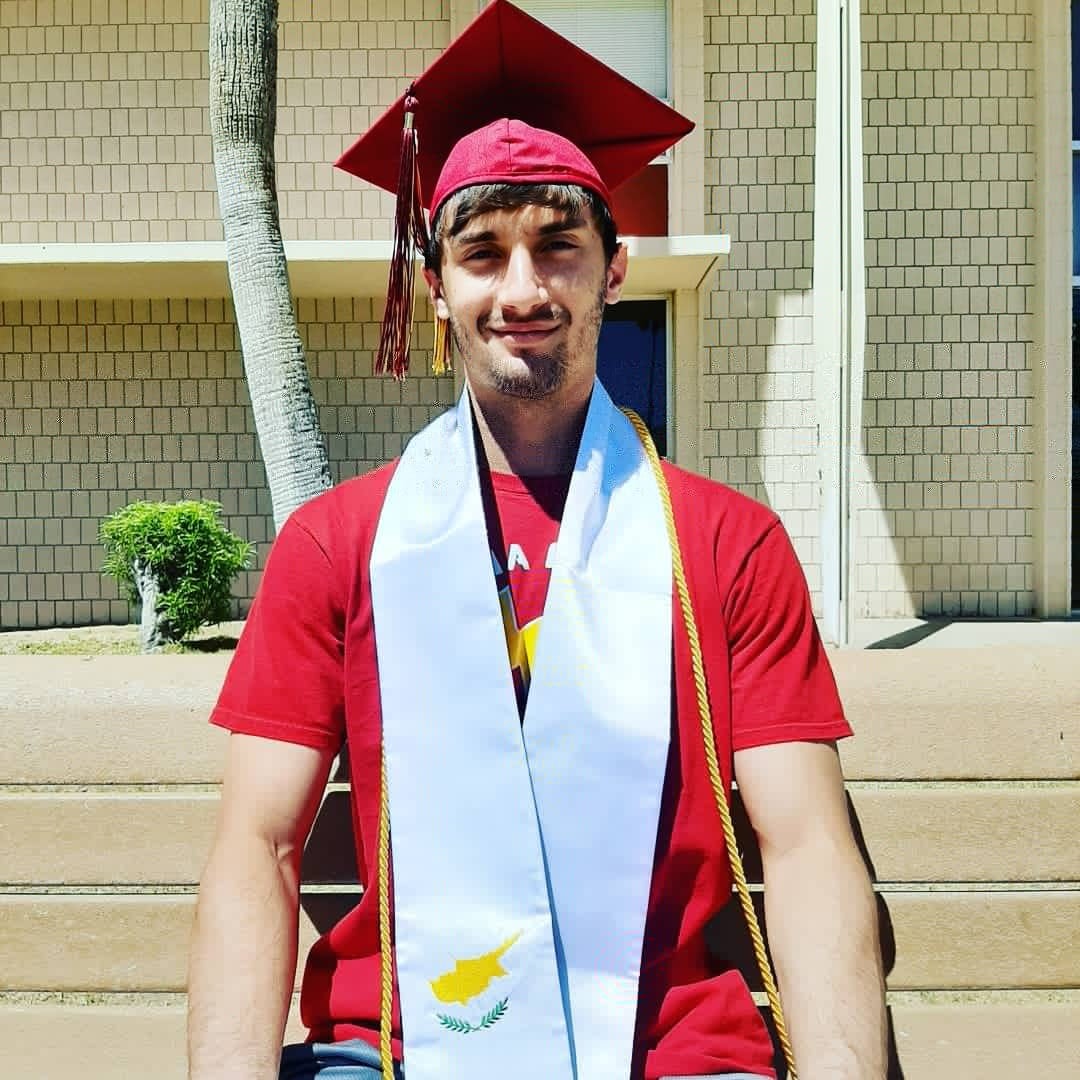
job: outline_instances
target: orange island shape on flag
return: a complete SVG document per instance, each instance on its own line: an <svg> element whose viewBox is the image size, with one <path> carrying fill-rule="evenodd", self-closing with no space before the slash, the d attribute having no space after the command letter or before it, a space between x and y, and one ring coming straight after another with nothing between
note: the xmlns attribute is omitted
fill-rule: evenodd
<svg viewBox="0 0 1080 1080"><path fill-rule="evenodd" d="M508 939L494 950L477 957L456 960L454 969L429 982L437 999L445 1003L457 1002L464 1005L485 991L494 978L505 976L507 972L500 963L502 957L520 937L520 932Z"/></svg>

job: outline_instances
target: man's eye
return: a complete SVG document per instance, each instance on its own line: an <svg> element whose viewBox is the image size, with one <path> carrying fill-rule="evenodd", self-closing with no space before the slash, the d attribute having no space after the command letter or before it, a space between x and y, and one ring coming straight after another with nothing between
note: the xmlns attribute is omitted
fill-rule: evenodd
<svg viewBox="0 0 1080 1080"><path fill-rule="evenodd" d="M477 248L468 252L465 257L465 261L485 261L497 257L497 253L494 249L486 248Z"/></svg>
<svg viewBox="0 0 1080 1080"><path fill-rule="evenodd" d="M566 250L572 250L577 246L574 242L565 238L557 238L550 241L547 246L548 250L553 250L557 251Z"/></svg>

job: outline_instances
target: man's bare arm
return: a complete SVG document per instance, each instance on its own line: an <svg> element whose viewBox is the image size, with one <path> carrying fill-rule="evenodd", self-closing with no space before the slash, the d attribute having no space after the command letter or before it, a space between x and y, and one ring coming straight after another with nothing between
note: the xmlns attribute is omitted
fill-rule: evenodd
<svg viewBox="0 0 1080 1080"><path fill-rule="evenodd" d="M758 838L764 866L766 915L769 937L800 1080L885 1080L887 1064L884 990L874 895L866 869L851 830L838 756L833 744L801 742L755 748L735 754L735 771L743 801Z"/></svg>
<svg viewBox="0 0 1080 1080"><path fill-rule="evenodd" d="M217 834L201 883L190 954L188 1035L190 1080L276 1080L296 966L300 860L326 782L333 754L293 744L233 733L229 744Z"/></svg>

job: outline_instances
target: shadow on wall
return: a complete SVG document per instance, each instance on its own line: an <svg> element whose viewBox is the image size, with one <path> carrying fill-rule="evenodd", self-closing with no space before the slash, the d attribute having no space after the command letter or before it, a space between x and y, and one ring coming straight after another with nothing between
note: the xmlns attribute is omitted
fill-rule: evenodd
<svg viewBox="0 0 1080 1080"><path fill-rule="evenodd" d="M735 284L742 275L738 270L720 270L716 291L726 295L720 314L720 340L713 350L707 378L716 391L718 413L703 419L707 435L716 434L716 450L706 444L705 456L712 476L781 513L813 508L814 502L804 499L810 492L799 490L802 485L816 483L816 475L805 472L805 458L816 462L817 449L811 362L807 357L812 341L811 317L812 303L810 290L739 290Z"/></svg>
<svg viewBox="0 0 1080 1080"><path fill-rule="evenodd" d="M712 414L703 414L703 469L711 476L774 510L782 518L806 574L810 591L817 599L822 591L819 438L821 424L816 397L813 352L813 305L809 267L784 272L800 288L749 290L736 287L748 272L735 267L718 271L716 288L712 295L714 317L719 320L719 340L707 351L703 387ZM733 237L733 251L740 249Z"/></svg>
<svg viewBox="0 0 1080 1080"><path fill-rule="evenodd" d="M895 16L863 13L863 124L867 341L860 445L856 448L853 501L856 617L912 616L1027 616L1034 610L1032 426L1033 356L1030 316L1034 309L1035 161L1028 89L1035 79L1024 51L1035 38L1034 16L990 18L978 47L971 42L967 18L934 21L935 37L894 45ZM947 57L971 49L993 70L954 64Z"/></svg>
<svg viewBox="0 0 1080 1080"><path fill-rule="evenodd" d="M985 357L992 347L955 343L948 346L881 344L867 348L860 444L853 460L853 551L857 568L855 617L864 618L903 616L1024 617L1033 613L1030 454L1025 451L1028 400L1008 396L1025 381L1020 371L952 369L947 365L970 362L971 355ZM1001 397L979 397L988 388Z"/></svg>
<svg viewBox="0 0 1080 1080"><path fill-rule="evenodd" d="M307 885L338 886L351 891L302 893L302 909L320 934L325 934L358 902L351 796L347 790L334 790L327 795L318 814L302 859L302 881ZM705 931L712 973L738 968L752 991L762 991L752 945L737 897L714 916ZM733 821L751 888L762 881L761 857L749 821L736 793L732 803ZM880 946L886 975L893 969L897 953L890 914L880 892L877 897ZM848 808L854 834L872 881L878 880L853 804L848 796ZM904 1074L898 1058L891 1009L888 1016L889 1080L903 1080ZM778 1075L783 1080L786 1070L768 1008L762 1007L763 1018L774 1040ZM332 779L336 782L348 781L348 768L344 753ZM765 930L760 889L753 894L759 922Z"/></svg>

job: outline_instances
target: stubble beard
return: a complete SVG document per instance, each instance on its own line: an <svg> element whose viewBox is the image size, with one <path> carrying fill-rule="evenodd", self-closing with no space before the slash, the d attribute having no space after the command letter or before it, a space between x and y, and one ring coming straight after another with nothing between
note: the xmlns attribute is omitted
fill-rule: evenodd
<svg viewBox="0 0 1080 1080"><path fill-rule="evenodd" d="M552 395L565 384L570 368L570 344L583 351L591 349L595 357L605 305L605 288L601 287L593 306L583 317L578 333L579 341L573 341L574 331L572 323L567 322L568 335L548 352L529 352L525 358L527 371L511 370L503 363L497 362L489 364L488 373L492 386L501 394L521 400L540 400ZM456 348L460 355L466 355L471 344L459 321L451 315L450 326Z"/></svg>

